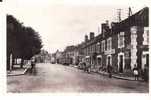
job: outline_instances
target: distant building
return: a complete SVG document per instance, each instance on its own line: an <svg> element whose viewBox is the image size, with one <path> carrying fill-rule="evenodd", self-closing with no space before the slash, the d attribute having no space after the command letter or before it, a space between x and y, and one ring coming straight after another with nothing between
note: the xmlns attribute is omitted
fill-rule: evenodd
<svg viewBox="0 0 151 100"><path fill-rule="evenodd" d="M50 63L50 54L45 50L41 50L41 52L37 55L36 56L37 62L40 63Z"/></svg>
<svg viewBox="0 0 151 100"><path fill-rule="evenodd" d="M79 46L78 46L70 45L72 46L67 46L64 51L60 53L58 52L56 52L56 56L57 54L60 55L61 55L58 59L59 63L63 64L67 64L67 65L71 64L76 65L79 63Z"/></svg>
<svg viewBox="0 0 151 100"><path fill-rule="evenodd" d="M57 50L55 54L56 58L55 56L56 62L56 63L60 63L59 60L60 59L62 58L62 52L58 50Z"/></svg>
<svg viewBox="0 0 151 100"><path fill-rule="evenodd" d="M52 53L51 55L50 62L53 64L57 63L56 62L56 53Z"/></svg>

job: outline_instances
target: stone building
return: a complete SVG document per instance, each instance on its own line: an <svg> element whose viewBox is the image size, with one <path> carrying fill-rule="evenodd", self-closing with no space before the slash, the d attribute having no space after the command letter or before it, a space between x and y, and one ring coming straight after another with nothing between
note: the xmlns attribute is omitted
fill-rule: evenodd
<svg viewBox="0 0 151 100"><path fill-rule="evenodd" d="M144 69L144 67L145 63L148 67L149 65L149 9L147 6L136 13L123 20L119 22L112 22L110 28L108 21L107 22L102 24L102 33L95 37L93 32L90 32L90 39L88 39L88 35L85 35L85 42L83 43L82 50L84 57L85 55L85 60L89 61L93 68L106 68L109 64L112 65L115 72L123 73L129 70L132 70L135 63L140 69Z"/></svg>

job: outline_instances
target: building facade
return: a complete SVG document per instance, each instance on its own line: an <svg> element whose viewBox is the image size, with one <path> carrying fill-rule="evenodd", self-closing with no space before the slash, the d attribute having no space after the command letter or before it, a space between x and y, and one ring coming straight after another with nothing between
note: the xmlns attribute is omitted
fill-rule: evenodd
<svg viewBox="0 0 151 100"><path fill-rule="evenodd" d="M135 63L139 68L140 69L144 69L145 65L149 66L149 9L150 8L146 7L144 8L126 19L119 22L113 22L111 23L111 27L109 27L108 20L107 22L102 24L102 33L95 37L93 32L90 32L90 40L86 34L85 38L85 42L83 44L82 49L85 60L89 62L92 66L94 68L105 68L109 65L113 66L114 73L115 72L123 73L128 71L132 71Z"/></svg>

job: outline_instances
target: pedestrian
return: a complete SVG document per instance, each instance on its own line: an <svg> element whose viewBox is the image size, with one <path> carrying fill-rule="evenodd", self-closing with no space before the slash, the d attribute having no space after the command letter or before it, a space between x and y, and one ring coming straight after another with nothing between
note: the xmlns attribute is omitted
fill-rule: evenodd
<svg viewBox="0 0 151 100"><path fill-rule="evenodd" d="M87 60L86 62L85 71L88 73L90 73L91 65Z"/></svg>
<svg viewBox="0 0 151 100"><path fill-rule="evenodd" d="M112 78L112 66L109 64L108 63L107 69L109 76L109 78Z"/></svg>
<svg viewBox="0 0 151 100"><path fill-rule="evenodd" d="M133 72L134 74L135 80L138 80L139 75L138 70L138 66L137 68L136 64L134 64Z"/></svg>
<svg viewBox="0 0 151 100"><path fill-rule="evenodd" d="M36 61L34 57L31 59L31 73L35 73L35 69Z"/></svg>

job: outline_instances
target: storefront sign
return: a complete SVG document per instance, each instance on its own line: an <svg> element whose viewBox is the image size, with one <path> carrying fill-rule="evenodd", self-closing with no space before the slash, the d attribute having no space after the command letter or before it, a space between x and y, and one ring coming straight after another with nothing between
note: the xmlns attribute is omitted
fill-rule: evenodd
<svg viewBox="0 0 151 100"><path fill-rule="evenodd" d="M113 53L115 53L115 49L110 49L112 50L105 51L105 55L115 54Z"/></svg>
<svg viewBox="0 0 151 100"><path fill-rule="evenodd" d="M134 26L130 28L132 29L130 30L132 34L136 34L137 32L137 28L138 27Z"/></svg>
<svg viewBox="0 0 151 100"><path fill-rule="evenodd" d="M85 58L90 58L90 56L86 56Z"/></svg>
<svg viewBox="0 0 151 100"><path fill-rule="evenodd" d="M97 58L102 58L102 55L98 55Z"/></svg>

